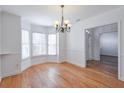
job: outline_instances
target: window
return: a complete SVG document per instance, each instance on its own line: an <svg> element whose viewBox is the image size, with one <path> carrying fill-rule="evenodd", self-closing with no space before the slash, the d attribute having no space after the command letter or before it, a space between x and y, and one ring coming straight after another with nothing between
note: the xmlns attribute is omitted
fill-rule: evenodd
<svg viewBox="0 0 124 93"><path fill-rule="evenodd" d="M29 49L30 49L29 42L29 32L25 30L22 30L22 59L24 59L28 57L29 57L29 52L30 54Z"/></svg>
<svg viewBox="0 0 124 93"><path fill-rule="evenodd" d="M45 55L46 53L46 35L41 33L33 33L33 48L32 53L33 51L33 56L41 55Z"/></svg>
<svg viewBox="0 0 124 93"><path fill-rule="evenodd" d="M57 51L56 46L56 34L49 34L48 37L48 55L56 55L56 49Z"/></svg>

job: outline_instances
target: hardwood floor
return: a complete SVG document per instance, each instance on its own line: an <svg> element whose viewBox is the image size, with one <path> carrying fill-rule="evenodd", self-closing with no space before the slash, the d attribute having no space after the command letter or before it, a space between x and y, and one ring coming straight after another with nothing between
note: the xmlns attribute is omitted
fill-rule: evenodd
<svg viewBox="0 0 124 93"><path fill-rule="evenodd" d="M101 72L112 76L116 78L118 77L118 58L117 57L109 56L104 56L106 55L102 56L104 55L100 56L100 61L96 61L94 60L87 61L87 66L90 68L97 70Z"/></svg>
<svg viewBox="0 0 124 93"><path fill-rule="evenodd" d="M19 87L24 88L48 88L46 87L55 88L88 88L86 87L91 88L103 87L101 88L108 87L124 87L124 82L117 80L114 76L110 75L109 75L91 67L86 68L82 68L68 63L63 63L59 64L55 63L46 63L42 64L33 66L26 70L21 74L13 76L8 77L3 79L0 85L1 88L15 88Z"/></svg>

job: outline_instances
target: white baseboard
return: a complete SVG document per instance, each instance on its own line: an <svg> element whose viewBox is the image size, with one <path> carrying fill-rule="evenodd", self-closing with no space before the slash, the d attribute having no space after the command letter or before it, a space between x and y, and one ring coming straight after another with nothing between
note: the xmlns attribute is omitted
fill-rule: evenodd
<svg viewBox="0 0 124 93"><path fill-rule="evenodd" d="M69 60L65 60L61 61L61 63L66 62L77 66L85 68L87 66L80 64L76 64Z"/></svg>
<svg viewBox="0 0 124 93"><path fill-rule="evenodd" d="M25 65L24 67L21 67L21 72L22 72L32 66L31 64L27 64L29 65Z"/></svg>
<svg viewBox="0 0 124 93"><path fill-rule="evenodd" d="M10 76L17 75L21 73L21 71L12 71L14 72L4 73L1 78L4 78Z"/></svg>
<svg viewBox="0 0 124 93"><path fill-rule="evenodd" d="M124 81L124 77L119 77L119 80Z"/></svg>
<svg viewBox="0 0 124 93"><path fill-rule="evenodd" d="M28 59L22 60L21 65L21 72L22 72L27 69L31 66L31 59L29 57Z"/></svg>
<svg viewBox="0 0 124 93"><path fill-rule="evenodd" d="M31 66L41 64L46 63L46 61L42 61L40 62L33 62L31 65Z"/></svg>

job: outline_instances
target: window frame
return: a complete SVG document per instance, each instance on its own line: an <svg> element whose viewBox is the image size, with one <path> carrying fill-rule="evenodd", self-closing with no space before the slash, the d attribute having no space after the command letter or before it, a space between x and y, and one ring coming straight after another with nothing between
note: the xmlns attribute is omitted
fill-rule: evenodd
<svg viewBox="0 0 124 93"><path fill-rule="evenodd" d="M32 49L31 48L32 53L32 57L45 56L47 55L47 47L46 42L47 44L46 34L38 32L32 32L32 45L31 43ZM33 35L34 33L41 34L45 35L45 45L46 47L45 54L41 54L43 53L36 55L34 55L33 52ZM42 45L42 42L41 43Z"/></svg>
<svg viewBox="0 0 124 93"><path fill-rule="evenodd" d="M22 29L21 32L21 58L22 60L26 60L26 59L30 58L30 52L31 54L30 49L30 34L29 30L25 29ZM28 33L28 39L29 43L28 41L29 51L28 56L24 58L23 58L22 54L23 56L23 51L22 53L23 49L23 44L22 37L23 39L22 35L23 31L29 32Z"/></svg>
<svg viewBox="0 0 124 93"><path fill-rule="evenodd" d="M48 50L47 55L50 56L57 56L57 34L56 33L54 34L53 32L52 34L48 34L47 37L47 52ZM55 35L56 37L56 42L55 47L56 45L56 50L55 54L49 54L49 35Z"/></svg>

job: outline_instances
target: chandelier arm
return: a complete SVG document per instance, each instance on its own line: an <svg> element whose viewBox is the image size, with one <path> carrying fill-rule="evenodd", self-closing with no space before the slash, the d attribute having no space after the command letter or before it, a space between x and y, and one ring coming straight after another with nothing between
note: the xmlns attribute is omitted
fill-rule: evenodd
<svg viewBox="0 0 124 93"><path fill-rule="evenodd" d="M70 28L66 28L68 29L65 31L70 32Z"/></svg>
<svg viewBox="0 0 124 93"><path fill-rule="evenodd" d="M58 27L60 28L56 31L60 32L61 27Z"/></svg>

